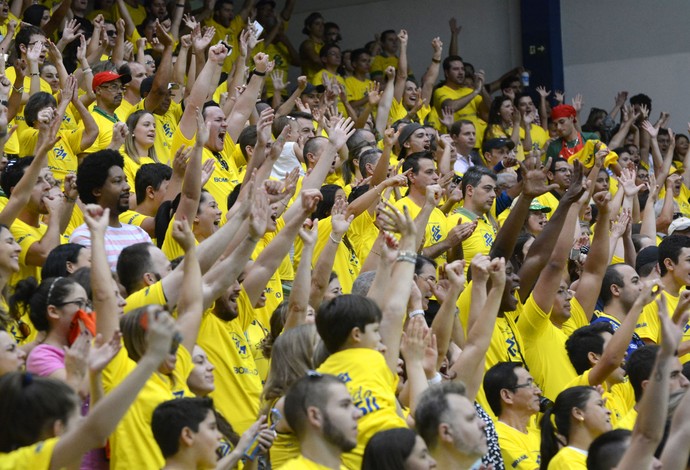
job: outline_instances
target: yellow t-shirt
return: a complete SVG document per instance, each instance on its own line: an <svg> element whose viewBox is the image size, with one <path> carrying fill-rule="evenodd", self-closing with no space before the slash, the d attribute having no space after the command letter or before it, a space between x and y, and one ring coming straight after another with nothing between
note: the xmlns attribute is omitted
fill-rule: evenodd
<svg viewBox="0 0 690 470"><path fill-rule="evenodd" d="M172 376L167 376L158 372L154 373L138 394L136 399L109 439L110 447L110 469L129 470L136 468L161 468L165 462L151 431L151 420L153 412L159 404L172 399L193 396L185 383L193 367L191 356L184 346L180 345L177 351L177 361ZM124 346L103 371L103 384L106 394L110 392L125 379L130 372L136 367L136 363L128 357L126 348Z"/></svg>
<svg viewBox="0 0 690 470"><path fill-rule="evenodd" d="M485 356L485 371L500 362L518 362L525 363L524 352L524 344L516 323L523 306L518 302L516 311L504 313L497 318L492 334L488 350ZM470 281L459 297L456 304L458 308L458 316L463 328L466 337L468 333L468 325L470 310L472 286L472 281ZM495 418L487 401L482 385L478 393L476 400L492 418Z"/></svg>
<svg viewBox="0 0 690 470"><path fill-rule="evenodd" d="M481 119L478 114L479 107L484 99L478 94L464 107L454 113L454 121L462 119L466 119L474 123L476 132L476 147L481 148L484 132L486 128L486 122ZM435 90L433 94L433 101L436 113L440 116L442 115L442 105L447 100L457 100L474 92L471 88L461 87L455 90L445 85Z"/></svg>
<svg viewBox="0 0 690 470"><path fill-rule="evenodd" d="M445 239L448 234L448 221L444 213L439 208L434 208L430 216L426 226L423 246L426 247L434 245ZM423 209L419 206L408 196L401 199L394 203L395 207L402 211L403 207L407 206L409 213L412 218L416 218ZM445 251L435 259L439 266L445 263L447 258Z"/></svg>
<svg viewBox="0 0 690 470"><path fill-rule="evenodd" d="M147 305L165 305L167 302L163 288L162 281L157 282L133 293L126 298L126 306L123 308L125 313Z"/></svg>
<svg viewBox="0 0 690 470"><path fill-rule="evenodd" d="M556 327L550 320L550 310L546 313L534 302L534 298L531 294L525 303L517 324L525 346L524 352L528 367L535 381L540 387L547 398L554 400L558 395L577 375L570 361L565 348L565 343L568 337L564 331Z"/></svg>
<svg viewBox="0 0 690 470"><path fill-rule="evenodd" d="M337 274L343 293L351 293L352 286L360 271L361 265L356 253L352 244L348 246L350 234L350 230L348 228L347 237L348 242L343 239L336 249L336 253L332 270ZM321 253L328 243L334 243L330 238L332 230L331 217L326 218L318 221L318 232L317 239L312 258L312 268L315 266ZM296 270L301 260L302 249L303 245L301 239L297 238L295 241L295 247L294 266Z"/></svg>
<svg viewBox="0 0 690 470"><path fill-rule="evenodd" d="M173 225L175 221L175 217L172 217L169 222L168 226L166 230L163 242L161 249L168 259L171 261L181 256L185 256L185 252L181 245L175 240L172 235L173 231ZM195 247L200 243L195 239Z"/></svg>
<svg viewBox="0 0 690 470"><path fill-rule="evenodd" d="M225 60L222 70L227 73L231 72L233 64L237 59L240 53L239 42L239 35L244 28L246 24L240 15L235 15L227 28L218 23L211 17L205 21L206 26L213 26L215 29L215 34L211 44L216 44L222 40L232 47L232 52L229 57Z"/></svg>
<svg viewBox="0 0 690 470"><path fill-rule="evenodd" d="M395 394L398 380L398 376L389 369L382 354L372 349L360 348L355 348L339 351L332 355L318 368L319 372L337 376L345 383L351 395L355 405L361 410L363 416L357 421L358 432L357 445L355 449L342 455L342 462L349 468L360 468L365 447L371 437L379 431L396 428L406 428L407 424L402 417Z"/></svg>
<svg viewBox="0 0 690 470"><path fill-rule="evenodd" d="M72 173L76 173L79 162L78 155L84 151L81 146L84 129L81 126L74 130L62 130L58 131L58 135L59 139L56 143L51 152L48 152L48 166L56 180L64 181L67 174ZM19 145L21 157L34 155L39 132L36 128L27 128L19 133Z"/></svg>
<svg viewBox="0 0 690 470"><path fill-rule="evenodd" d="M351 76L344 79L345 83L346 90L346 94L348 102L360 100L364 98L365 94L368 90L370 84L373 83L372 81L367 79L363 81L353 76Z"/></svg>
<svg viewBox="0 0 690 470"><path fill-rule="evenodd" d="M0 470L49 470L53 452L59 438L55 437L32 445L23 447L8 453L0 453Z"/></svg>
<svg viewBox="0 0 690 470"><path fill-rule="evenodd" d="M389 66L393 66L397 70L398 65L399 61L398 57L394 56L390 56L376 55L373 59L371 63L370 69L370 73L380 72L384 73L386 68Z"/></svg>
<svg viewBox="0 0 690 470"><path fill-rule="evenodd" d="M153 114L155 121L155 130L154 147L157 159L162 162L166 162L173 159L177 148L173 152L172 142L172 138L182 116L183 112L182 106L178 103L171 101L169 108L164 115ZM145 109L145 100L142 100L131 108L130 114ZM122 119L127 119L117 112L115 113Z"/></svg>
<svg viewBox="0 0 690 470"><path fill-rule="evenodd" d="M139 156L139 164L133 159L125 152L121 151L122 156L124 161L124 172L128 182L131 188L131 193L134 193L135 185L135 178L138 171L144 164L153 164L157 162L148 156Z"/></svg>
<svg viewBox="0 0 690 470"><path fill-rule="evenodd" d="M227 198L237 184L242 183L239 179L238 170L232 157L235 145L229 134L226 134L224 146L224 149L216 155L207 148L204 148L202 155L202 165L208 160L213 160L216 162L214 172L204 187L214 198L223 215L227 213ZM195 138L187 139L178 128L173 132L172 143L172 148L177 149L181 147L190 147L194 145Z"/></svg>
<svg viewBox="0 0 690 470"><path fill-rule="evenodd" d="M135 107L145 100L140 100L136 103L132 104L123 97L120 106L116 107L115 113L124 123L128 118L136 109Z"/></svg>
<svg viewBox="0 0 690 470"><path fill-rule="evenodd" d="M107 148L110 144L112 139L113 125L121 120L117 115L111 116L104 111L97 107L94 107L91 113L99 129L99 134L92 146L84 150L87 153L93 153Z"/></svg>
<svg viewBox="0 0 690 470"><path fill-rule="evenodd" d="M26 259L30 247L36 242L40 242L43 237L47 232L48 226L41 223L38 228L25 223L19 219L15 219L10 228L10 230L16 241L20 245L21 249L19 256L19 264L20 268L18 272L12 274L9 285L16 286L16 283L31 276L35 277L40 284L41 278L41 267L28 265Z"/></svg>
<svg viewBox="0 0 690 470"><path fill-rule="evenodd" d="M466 261L465 273L467 273L471 261L476 254L484 254L488 255L495 240L498 232L498 225L489 214L482 215L473 219L466 213L470 211L461 210L448 216L448 231L457 225L477 220L477 226L473 233L467 239L462 242L463 256Z"/></svg>
<svg viewBox="0 0 690 470"><path fill-rule="evenodd" d="M330 470L330 467L323 466L300 455L299 457L293 459L288 461L282 466L275 466L276 470ZM341 465L340 470L348 470L348 467Z"/></svg>
<svg viewBox="0 0 690 470"><path fill-rule="evenodd" d="M540 436L539 431L532 428L528 428L528 432L524 433L500 421L494 423L498 437L501 453L506 467L519 470L534 470L539 468L540 460Z"/></svg>
<svg viewBox="0 0 690 470"><path fill-rule="evenodd" d="M533 148L536 148L540 150L544 149L545 144L549 137L548 132L546 131L540 126L536 124L532 123L530 126L530 132ZM528 151L531 149L527 149Z"/></svg>
<svg viewBox="0 0 690 470"><path fill-rule="evenodd" d="M395 122L406 117L409 111L404 107L402 103L394 98L392 102L388 121L389 125L391 125ZM416 122L424 123L426 118L429 114L431 112L431 108L428 104L424 104L416 113Z"/></svg>
<svg viewBox="0 0 690 470"><path fill-rule="evenodd" d="M623 418L623 419L619 421L615 427L617 429L626 429L632 431L636 422L637 417L638 413L636 409L632 408Z"/></svg>
<svg viewBox="0 0 690 470"><path fill-rule="evenodd" d="M265 41L261 41L253 50L251 55L253 56L260 52L267 54L274 63L274 71L282 72L284 82L287 81L290 67L290 53L286 46L281 42L274 41L266 46ZM264 89L271 97L273 94L273 86L271 74L267 74L265 77ZM284 30L288 30L286 26ZM285 21L284 24L288 25Z"/></svg>
<svg viewBox="0 0 690 470"><path fill-rule="evenodd" d="M374 225L375 217L366 210L355 218L350 225L348 235L357 256L361 263L364 263L366 259L369 255L377 238L380 230Z"/></svg>
<svg viewBox="0 0 690 470"><path fill-rule="evenodd" d="M215 366L215 390L211 394L216 406L238 434L244 433L257 419L262 386L258 371L244 333L252 320L251 311L245 307L250 304L243 289L237 299L239 317L230 321L223 321L210 311L204 313L197 342L206 353L210 362Z"/></svg>
<svg viewBox="0 0 690 470"><path fill-rule="evenodd" d="M690 217L690 189L683 184L681 184L680 191L678 196L674 197L674 201L678 204L679 212L681 212L684 217ZM666 189L664 185L659 194L659 199L662 200L665 198Z"/></svg>
<svg viewBox="0 0 690 470"><path fill-rule="evenodd" d="M634 390L626 377L624 382L611 387L605 382L601 385L604 389L603 397L605 401L606 408L611 411L611 423L613 428L617 428L619 421L620 423L634 406L635 404ZM589 369L569 383L566 388L578 386L592 386L589 380L589 373L592 371Z"/></svg>
<svg viewBox="0 0 690 470"><path fill-rule="evenodd" d="M587 456L587 452L568 446L559 450L552 460L549 463L548 470L586 470L587 468L586 462Z"/></svg>
<svg viewBox="0 0 690 470"><path fill-rule="evenodd" d="M658 316L658 306L656 302L651 302L644 307L642 313L639 317L635 332L643 339L650 340L659 345L661 338L661 328ZM668 314L672 316L678 305L679 300L679 296L675 296L666 291L662 291L666 301ZM686 341L690 340L690 326L686 325L684 326L682 341ZM684 364L690 360L690 352L680 357L681 363Z"/></svg>

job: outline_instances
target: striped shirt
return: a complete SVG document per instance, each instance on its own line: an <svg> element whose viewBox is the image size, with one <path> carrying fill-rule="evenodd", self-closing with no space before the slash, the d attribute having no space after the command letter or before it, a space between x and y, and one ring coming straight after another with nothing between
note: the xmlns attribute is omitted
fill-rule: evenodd
<svg viewBox="0 0 690 470"><path fill-rule="evenodd" d="M140 227L123 223L120 227L114 227L108 226L105 235L105 245L107 257L111 270L115 271L119 255L124 248L139 243L152 243L151 239L147 233ZM76 243L89 247L91 246L90 233L86 224L82 224L73 231L69 242Z"/></svg>

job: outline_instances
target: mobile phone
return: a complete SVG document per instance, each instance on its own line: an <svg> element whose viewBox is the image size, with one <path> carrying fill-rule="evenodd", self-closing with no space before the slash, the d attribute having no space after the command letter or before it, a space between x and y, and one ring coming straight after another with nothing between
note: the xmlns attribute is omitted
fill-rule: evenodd
<svg viewBox="0 0 690 470"><path fill-rule="evenodd" d="M253 461L257 456L260 450L261 450L258 442L259 434L257 433L254 438L250 445L244 453L244 458ZM277 424L282 418L282 416L278 409L272 408L270 412L271 414L271 426L268 428L272 431L275 431Z"/></svg>
<svg viewBox="0 0 690 470"><path fill-rule="evenodd" d="M256 36L257 38L260 37L264 29L262 25L257 21L256 20L253 22L253 26L256 32Z"/></svg>

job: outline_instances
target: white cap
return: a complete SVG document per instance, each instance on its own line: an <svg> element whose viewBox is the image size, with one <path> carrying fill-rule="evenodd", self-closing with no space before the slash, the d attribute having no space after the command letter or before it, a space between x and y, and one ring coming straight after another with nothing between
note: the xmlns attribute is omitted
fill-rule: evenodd
<svg viewBox="0 0 690 470"><path fill-rule="evenodd" d="M680 217L672 221L668 229L668 235L672 235L676 231L682 231L690 229L690 218L684 217Z"/></svg>

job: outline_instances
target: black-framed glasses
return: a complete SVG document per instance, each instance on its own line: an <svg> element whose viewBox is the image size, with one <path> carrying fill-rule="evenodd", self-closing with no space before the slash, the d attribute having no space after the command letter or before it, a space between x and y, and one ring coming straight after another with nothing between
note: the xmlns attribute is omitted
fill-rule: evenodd
<svg viewBox="0 0 690 470"><path fill-rule="evenodd" d="M538 388L537 384L535 383L533 379L528 379L526 383L521 384L517 384L513 387L510 389L514 391L523 388Z"/></svg>
<svg viewBox="0 0 690 470"><path fill-rule="evenodd" d="M75 305L81 310L92 309L92 302L89 300L81 299L77 299L75 300L62 302L62 303L55 304L56 307L62 307L68 305Z"/></svg>

